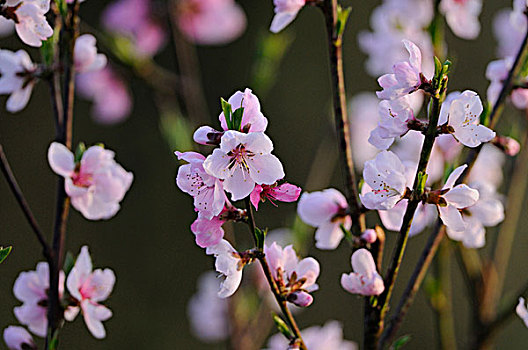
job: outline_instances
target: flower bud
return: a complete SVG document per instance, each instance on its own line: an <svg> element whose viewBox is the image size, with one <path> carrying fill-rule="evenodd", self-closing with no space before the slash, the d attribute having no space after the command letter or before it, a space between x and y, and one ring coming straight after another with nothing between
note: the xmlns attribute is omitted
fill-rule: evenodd
<svg viewBox="0 0 528 350"><path fill-rule="evenodd" d="M292 303L300 307L307 307L311 305L313 301L313 297L308 293L304 291L299 291L292 293L287 296L287 300Z"/></svg>
<svg viewBox="0 0 528 350"><path fill-rule="evenodd" d="M367 242L368 243L374 243L377 239L377 234L375 230L373 229L366 229L361 236L361 239Z"/></svg>
<svg viewBox="0 0 528 350"><path fill-rule="evenodd" d="M4 331L3 337L8 349L15 350L29 349L30 350L36 350L37 348L29 332L24 328L17 326L8 326Z"/></svg>
<svg viewBox="0 0 528 350"><path fill-rule="evenodd" d="M520 150L520 145L518 141L510 137L504 136L496 136L492 141L493 144L500 149L506 154L510 156L514 156L517 155Z"/></svg>
<svg viewBox="0 0 528 350"><path fill-rule="evenodd" d="M207 126L201 126L194 132L193 139L196 143L204 145L215 145L213 146L219 145L223 132L220 132L211 127Z"/></svg>

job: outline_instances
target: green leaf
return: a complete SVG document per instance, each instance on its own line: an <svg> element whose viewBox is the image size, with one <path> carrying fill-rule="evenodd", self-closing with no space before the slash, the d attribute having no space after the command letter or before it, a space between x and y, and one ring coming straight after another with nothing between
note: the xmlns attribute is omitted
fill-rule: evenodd
<svg viewBox="0 0 528 350"><path fill-rule="evenodd" d="M58 8L62 18L65 20L68 14L68 9L67 4L65 0L55 0L55 3L57 7Z"/></svg>
<svg viewBox="0 0 528 350"><path fill-rule="evenodd" d="M417 180L416 197L420 197L423 193L424 192L425 186L428 176L426 172L420 171L417 176Z"/></svg>
<svg viewBox="0 0 528 350"><path fill-rule="evenodd" d="M338 47L341 43L341 39L348 19L352 9L351 7L344 8L344 10L339 4L338 6L337 13L336 34L336 35L338 42L335 43Z"/></svg>
<svg viewBox="0 0 528 350"><path fill-rule="evenodd" d="M354 242L354 238L351 232L345 228L343 224L342 225L341 223L340 228L344 235L346 239L350 241L350 242Z"/></svg>
<svg viewBox="0 0 528 350"><path fill-rule="evenodd" d="M391 347L392 350L398 350L400 349L407 343L411 340L411 336L409 335L404 335L395 341Z"/></svg>
<svg viewBox="0 0 528 350"><path fill-rule="evenodd" d="M2 263L7 257L10 253L12 249L12 247L10 246L5 248L0 246L0 263Z"/></svg>
<svg viewBox="0 0 528 350"><path fill-rule="evenodd" d="M75 262L75 259L73 255L69 250L66 254L64 261L63 267L63 271L64 271L66 277L68 276L74 266Z"/></svg>
<svg viewBox="0 0 528 350"><path fill-rule="evenodd" d="M295 339L295 336L281 317L276 314L273 314L273 320L275 324L277 327L278 331L290 340Z"/></svg>
<svg viewBox="0 0 528 350"><path fill-rule="evenodd" d="M221 97L221 101L222 111L223 111L227 126L229 130L233 130L232 113L232 108L230 104L222 98Z"/></svg>
<svg viewBox="0 0 528 350"><path fill-rule="evenodd" d="M268 229L262 230L258 228L255 228L255 234L254 232L255 239L257 246L258 249L263 249L264 245L265 238L267 234Z"/></svg>
<svg viewBox="0 0 528 350"><path fill-rule="evenodd" d="M443 66L441 62L438 57L434 56L435 76L434 74L436 80L439 80L441 76L442 72Z"/></svg>
<svg viewBox="0 0 528 350"><path fill-rule="evenodd" d="M55 55L55 49L59 39L60 31L60 27L56 27L54 31L53 35L46 40L42 42L42 47L41 45L40 52L42 57L42 61L49 67L53 66L54 59Z"/></svg>
<svg viewBox="0 0 528 350"><path fill-rule="evenodd" d="M84 143L82 142L80 142L77 147L75 153L75 159L74 159L76 163L80 162L85 151L86 151L86 147Z"/></svg>
<svg viewBox="0 0 528 350"><path fill-rule="evenodd" d="M245 108L241 107L237 109L232 113L232 119L233 129L239 131L241 127L241 125L244 109Z"/></svg>

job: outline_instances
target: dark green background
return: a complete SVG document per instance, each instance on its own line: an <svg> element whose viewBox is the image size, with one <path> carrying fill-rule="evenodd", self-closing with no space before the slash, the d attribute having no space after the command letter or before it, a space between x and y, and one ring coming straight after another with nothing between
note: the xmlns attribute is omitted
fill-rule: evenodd
<svg viewBox="0 0 528 350"><path fill-rule="evenodd" d="M118 162L134 173L135 179L118 215L109 221L89 222L72 209L68 226L67 248L76 254L84 243L89 245L96 267L111 267L118 277L114 292L107 304L115 314L105 325L108 335L104 341L95 340L86 329L80 317L72 324L68 323L61 335L62 349L199 349L216 348L201 343L190 335L186 314L186 302L194 292L196 279L200 273L213 267L213 260L195 245L189 226L194 218L191 198L177 189L174 181L178 163L159 130L157 112L150 91L140 81L131 78L129 83L135 95L133 115L121 125L108 127L95 124L90 117L90 104L79 100L75 107L74 143L82 141L88 144L103 142L116 153ZM310 169L317 145L331 131L330 94L324 26L322 17L315 8L306 8L287 30L295 39L280 68L277 83L261 102L270 123L267 132L275 143L275 153L282 160L289 180L302 186ZM48 167L46 153L54 134L47 86L41 83L36 88L28 107L14 116L4 111L0 116L0 139L29 202L44 229L49 232L52 226L56 177ZM257 36L266 30L272 18L272 0L246 0L241 2L248 16L248 27L243 37L227 47L198 49L207 103L214 124L219 111L219 96L228 97L236 90L245 88L249 81ZM340 273L350 270L348 248L342 247L334 251L309 251L321 261L320 291L314 294L315 303L299 317L300 327L323 323L328 319L339 319L344 325L347 339L360 341L362 332L362 299L344 292L339 284ZM12 294L12 285L20 271L33 269L41 258L39 247L3 179L0 183L0 244L14 246L12 254L0 268L0 328L17 323L11 309L19 303ZM490 27L492 16L497 9L511 5L510 1L486 1L481 19L483 30L477 41L466 41L446 35L455 67L449 83L452 89L474 89L484 96L487 86L484 73L487 64L494 56L495 44ZM356 40L357 32L367 28L369 13L378 2L352 1L353 9L344 41L344 58L348 96L361 91L377 89L376 81L364 72L365 55L360 52ZM434 348L435 328L433 314L420 293L401 331L414 337L406 349ZM513 290L528 278L526 271L528 238L524 229L517 235L507 287ZM462 349L467 341L468 302L465 287L459 273L455 272L454 291L458 341ZM528 331L516 317L501 335L498 349L524 349L528 340ZM269 207L259 212L258 224L272 228L289 225L296 206L286 203L279 209ZM423 234L410 241L400 278L405 280L427 236ZM82 5L82 17L95 26L103 6L100 1L90 0ZM160 64L172 69L174 57L169 48L157 58ZM17 37L2 39L2 48L21 47ZM332 185L342 188L339 169L335 170ZM38 57L37 51L31 49L32 58ZM400 295L400 283L395 294Z"/></svg>

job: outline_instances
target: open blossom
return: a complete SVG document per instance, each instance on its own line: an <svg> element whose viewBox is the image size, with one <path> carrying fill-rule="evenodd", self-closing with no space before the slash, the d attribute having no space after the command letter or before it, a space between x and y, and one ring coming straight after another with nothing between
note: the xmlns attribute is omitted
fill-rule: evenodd
<svg viewBox="0 0 528 350"><path fill-rule="evenodd" d="M528 22L522 10L516 8L515 4L519 3L519 1L513 1L514 9L503 9L498 12L493 21L493 31L497 41L497 53L499 58L515 57L519 50L528 26Z"/></svg>
<svg viewBox="0 0 528 350"><path fill-rule="evenodd" d="M353 294L370 295L380 295L384 290L384 283L382 278L377 271L375 263L371 253L363 248L357 250L352 254L351 261L353 272L349 274L342 274L341 280L341 284L344 289Z"/></svg>
<svg viewBox="0 0 528 350"><path fill-rule="evenodd" d="M33 75L36 70L36 65L34 64L26 51L22 50L15 52L7 50L0 50L0 94L11 94L6 104L6 109L10 112L17 112L23 109L27 104L36 81Z"/></svg>
<svg viewBox="0 0 528 350"><path fill-rule="evenodd" d="M152 56L158 52L164 45L166 41L166 32L162 25L154 18L152 11L153 2L150 0L119 0L112 3L105 8L102 17L103 26L110 31L130 39L132 44L131 48L134 54L141 58Z"/></svg>
<svg viewBox="0 0 528 350"><path fill-rule="evenodd" d="M506 79L513 64L513 57L507 57L507 58L490 62L487 67L486 72L486 78L491 81L487 91L487 99L493 104L495 104L502 89L504 80ZM516 108L523 110L528 107L528 89L521 87L513 87L511 91L511 101ZM527 79L523 79L525 83Z"/></svg>
<svg viewBox="0 0 528 350"><path fill-rule="evenodd" d="M289 202L293 202L297 200L301 192L301 188L292 184L291 184L285 182L281 184L267 185L256 185L250 195L250 200L254 207L258 210L259 203L262 201L268 200L275 205L274 201Z"/></svg>
<svg viewBox="0 0 528 350"><path fill-rule="evenodd" d="M259 100L257 96L253 94L251 89L247 88L243 91L245 92L239 91L235 92L227 101L231 106L233 111L234 111L240 108L244 108L241 122L239 131L252 132L265 132L268 122L267 118L262 114ZM226 122L226 118L223 112L218 116L223 130L229 130Z"/></svg>
<svg viewBox="0 0 528 350"><path fill-rule="evenodd" d="M452 240L461 241L466 248L482 248L485 244L485 227L492 227L497 225L504 220L504 207L499 196L491 185L483 183L474 183L470 186L477 190L479 194L478 201L473 205L465 209L461 212L465 225L465 230L461 231L456 231L449 227L447 229L447 234Z"/></svg>
<svg viewBox="0 0 528 350"><path fill-rule="evenodd" d="M401 200L406 190L406 186L407 180L405 167L398 157L392 152L388 151L383 151L378 154L375 159L366 162L363 173L363 177L370 190L360 196L361 202L369 209L387 210L393 208L397 202Z"/></svg>
<svg viewBox="0 0 528 350"><path fill-rule="evenodd" d="M23 325L27 326L31 332L41 337L45 337L47 330L47 304L48 298L47 291L49 288L49 267L47 262L41 262L37 264L35 271L21 272L14 283L13 292L16 298L23 302L23 305L14 308L14 313L19 322ZM64 288L64 272L61 271L59 275L59 295L62 295Z"/></svg>
<svg viewBox="0 0 528 350"><path fill-rule="evenodd" d="M496 147L490 144L484 144L470 172L468 179L468 183L485 183L496 188L500 186L503 180L503 169L506 158L504 152L500 150Z"/></svg>
<svg viewBox="0 0 528 350"><path fill-rule="evenodd" d="M123 121L130 113L132 109L132 99L126 84L111 67L107 66L99 70L85 72L77 75L76 84L77 82L77 91L82 97L93 101L92 117L98 122L104 124L114 124Z"/></svg>
<svg viewBox="0 0 528 350"><path fill-rule="evenodd" d="M327 321L324 326L312 326L301 331L302 338L308 349L313 350L358 350L357 344L343 339L343 332L342 325L337 321ZM283 350L288 348L288 340L281 334L279 333L274 335L269 339L266 350Z"/></svg>
<svg viewBox="0 0 528 350"><path fill-rule="evenodd" d="M299 11L305 6L306 0L274 0L274 10L275 14L270 27L270 32L277 33L281 31L295 19Z"/></svg>
<svg viewBox="0 0 528 350"><path fill-rule="evenodd" d="M402 40L402 41L410 56L408 61L399 62L395 64L392 69L393 73L381 76L378 80L379 85L384 89L375 93L381 99L388 99L393 100L407 95L419 89L422 84L424 77L422 73L422 57L420 49L412 42L408 40Z"/></svg>
<svg viewBox="0 0 528 350"><path fill-rule="evenodd" d="M233 41L242 34L246 27L246 17L241 7L233 0L179 0L176 7L177 23L180 30L188 40L197 44L206 45L215 45L224 44Z"/></svg>
<svg viewBox="0 0 528 350"><path fill-rule="evenodd" d="M198 217L191 226L191 231L195 234L196 238L196 244L201 247L204 248L218 244L222 239L224 235L224 231L221 226L226 222L217 217L213 217L212 219L209 219Z"/></svg>
<svg viewBox="0 0 528 350"><path fill-rule="evenodd" d="M478 35L480 31L480 23L478 19L482 8L482 0L442 0L439 9L445 16L447 22L454 34L463 39L475 39Z"/></svg>
<svg viewBox="0 0 528 350"><path fill-rule="evenodd" d="M103 54L97 54L96 39L93 35L89 34L85 34L78 37L75 43L74 54L75 71L79 72L83 72L97 70L104 68L107 62L107 57Z"/></svg>
<svg viewBox="0 0 528 350"><path fill-rule="evenodd" d="M73 268L68 276L66 283L68 290L72 297L76 299L82 312L85 324L94 337L98 339L104 338L107 335L102 322L108 320L112 315L111 310L99 303L107 299L112 291L116 278L114 272L110 269L101 269L93 270L91 258L87 246L83 246Z"/></svg>
<svg viewBox="0 0 528 350"><path fill-rule="evenodd" d="M208 271L200 276L198 280L198 290L189 301L187 308L187 312L190 323L192 333L201 340L210 343L225 340L229 335L228 301L224 299L219 298L217 294L220 282L213 271Z"/></svg>
<svg viewBox="0 0 528 350"><path fill-rule="evenodd" d="M415 119L413 110L409 104L406 96L393 100L384 100L379 103L378 112L380 119L376 128L372 130L369 138L369 142L380 150L386 150L391 146L395 138L406 134L409 130L408 123Z"/></svg>
<svg viewBox="0 0 528 350"><path fill-rule="evenodd" d="M72 206L80 211L86 219L93 220L108 219L114 216L120 208L120 203L128 190L133 180L133 174L124 170L114 159L114 152L99 146L92 146L83 153L79 163L75 162L73 153L60 143L53 142L48 151L48 159L50 166L54 172L65 178L65 191L71 199Z"/></svg>
<svg viewBox="0 0 528 350"><path fill-rule="evenodd" d="M285 289L288 294L287 299L298 306L305 307L310 305L313 299L309 293L317 290L319 286L315 283L320 273L320 267L318 262L314 258L310 257L299 260L295 251L292 245L283 248L274 242L270 246L264 245L264 251L271 271L275 280L281 289Z"/></svg>
<svg viewBox="0 0 528 350"><path fill-rule="evenodd" d="M13 20L15 23L15 28L18 35L25 44L35 47L40 47L45 40L53 35L53 29L47 22L45 14L49 11L50 5L50 0L7 0L4 5L4 12L8 13L8 18Z"/></svg>
<svg viewBox="0 0 528 350"><path fill-rule="evenodd" d="M316 247L320 249L336 249L344 236L340 226L343 225L346 229L350 229L352 222L351 217L347 214L348 208L348 204L345 197L336 189L331 188L321 191L309 193L305 192L299 200L297 212L303 222L318 228L315 234L316 243Z"/></svg>
<svg viewBox="0 0 528 350"><path fill-rule="evenodd" d="M455 185L455 183L467 167L467 165L462 165L455 169L449 176L444 186L443 186L438 205L437 205L440 217L446 227L454 232L466 231L466 224L463 219L460 210L470 207L478 201L479 197L479 192L464 184Z"/></svg>
<svg viewBox="0 0 528 350"><path fill-rule="evenodd" d="M224 189L228 192L232 194L232 199L236 201L247 197L253 190L256 184L263 184L272 185L278 180L283 178L285 174L282 165L277 157L271 154L274 146L268 136L261 132L252 132L247 134L236 131L229 130L224 133L221 139L220 148L215 149L212 154L207 157L203 164L205 171L216 178L224 180Z"/></svg>
<svg viewBox="0 0 528 350"><path fill-rule="evenodd" d="M194 199L194 205L199 214L199 216L209 220L220 214L224 206L226 199L222 183L220 180L206 173L203 167L205 157L199 153L193 152L175 152L179 159L189 162L179 167L176 182L179 188L183 191L191 195Z"/></svg>
<svg viewBox="0 0 528 350"><path fill-rule="evenodd" d="M17 326L9 326L4 330L3 337L6 344L9 350L37 350L37 347L33 340L31 335L25 328Z"/></svg>
<svg viewBox="0 0 528 350"><path fill-rule="evenodd" d="M210 255L214 255L216 259L215 264L216 271L220 273L223 278L224 278L220 285L220 289L217 294L219 298L226 298L234 294L241 282L242 276L242 270L245 264L240 255L227 240L222 239L218 244L207 247L206 254Z"/></svg>
<svg viewBox="0 0 528 350"><path fill-rule="evenodd" d="M528 310L526 306L526 302L524 298L523 297L519 297L519 302L516 308L516 313L523 321L527 328L528 326Z"/></svg>

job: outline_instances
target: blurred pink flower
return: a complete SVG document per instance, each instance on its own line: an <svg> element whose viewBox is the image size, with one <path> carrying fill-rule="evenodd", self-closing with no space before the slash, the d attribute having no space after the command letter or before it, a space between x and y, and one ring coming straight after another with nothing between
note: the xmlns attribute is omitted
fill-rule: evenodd
<svg viewBox="0 0 528 350"><path fill-rule="evenodd" d="M273 201L290 202L295 202L298 198L301 192L302 191L300 187L285 182L279 185L278 184L270 185L256 185L253 191L251 192L250 197L251 202L256 209L258 210L259 203L262 201L269 200L272 204L276 205Z"/></svg>
<svg viewBox="0 0 528 350"><path fill-rule="evenodd" d="M103 26L110 31L129 38L132 41L134 52L138 57L152 56L158 52L164 45L167 40L165 30L159 22L155 20L151 10L152 2L149 0L119 0L109 5L104 11L102 17Z"/></svg>
<svg viewBox="0 0 528 350"><path fill-rule="evenodd" d="M367 250L362 248L357 250L352 254L351 261L353 272L349 274L342 274L341 280L341 284L344 289L353 294L370 295L380 295L384 290L384 283L382 278L377 271L375 263L371 253Z"/></svg>
<svg viewBox="0 0 528 350"><path fill-rule="evenodd" d="M65 191L70 196L73 207L80 211L86 219L93 220L108 219L114 216L120 208L119 202L123 199L133 180L133 174L124 170L114 159L114 152L99 146L93 146L87 149L78 163L75 162L73 153L60 143L53 142L48 151L48 159L50 166L55 173L65 178Z"/></svg>
<svg viewBox="0 0 528 350"><path fill-rule="evenodd" d="M440 11L444 15L449 26L455 35L464 39L474 39L478 37L480 30L480 23L478 19L482 8L482 0L442 0L439 7Z"/></svg>
<svg viewBox="0 0 528 350"><path fill-rule="evenodd" d="M89 34L85 34L78 37L75 43L74 54L74 58L75 68L76 72L83 73L83 72L99 70L105 67L107 62L107 57L103 54L97 54L96 39L93 35Z"/></svg>
<svg viewBox="0 0 528 350"><path fill-rule="evenodd" d="M26 51L22 50L15 52L7 50L0 50L0 94L11 94L6 104L7 111L14 113L23 109L27 104L36 81L33 75L37 68Z"/></svg>
<svg viewBox="0 0 528 350"><path fill-rule="evenodd" d="M361 238L362 239L368 243L374 243L377 239L377 235L376 230L372 229L367 229L362 233Z"/></svg>
<svg viewBox="0 0 528 350"><path fill-rule="evenodd" d="M244 12L240 6L232 0L179 0L176 8L178 21L177 23L180 30L185 36L190 41L200 45L216 45L225 44L236 39L242 34L246 27L246 17Z"/></svg>
<svg viewBox="0 0 528 350"><path fill-rule="evenodd" d="M345 197L336 189L331 188L321 191L309 193L305 192L301 197L298 204L297 212L302 221L311 226L317 227L315 235L316 243L316 247L320 249L336 249L344 236L340 226L343 225L346 229L350 229L352 222L351 218L348 214L348 204Z"/></svg>
<svg viewBox="0 0 528 350"><path fill-rule="evenodd" d="M409 103L407 96L404 96L400 98L392 100L384 100L379 103L378 108L379 121L377 126L370 132L369 143L381 150L386 150L391 146L395 138L405 135L409 130L408 123L415 120L414 113Z"/></svg>
<svg viewBox="0 0 528 350"><path fill-rule="evenodd" d="M77 75L77 91L79 95L93 102L92 116L98 122L104 124L114 124L122 121L130 114L132 107L132 98L126 85L116 73L108 66L103 69L83 73Z"/></svg>
<svg viewBox="0 0 528 350"><path fill-rule="evenodd" d="M31 335L25 328L17 326L9 326L4 330L3 337L6 344L9 350L37 350L37 347L33 340Z"/></svg>
<svg viewBox="0 0 528 350"><path fill-rule="evenodd" d="M66 283L68 290L72 297L78 301L86 326L95 338L100 339L104 338L106 334L102 321L108 320L113 315L110 309L98 303L107 299L112 291L116 279L113 271L107 268L103 270L99 269L93 271L91 258L87 246L83 246L74 266L69 275Z"/></svg>
<svg viewBox="0 0 528 350"><path fill-rule="evenodd" d="M281 31L295 19L299 11L305 6L306 0L274 0L274 9L275 15L273 19L270 28L270 32L277 33Z"/></svg>

